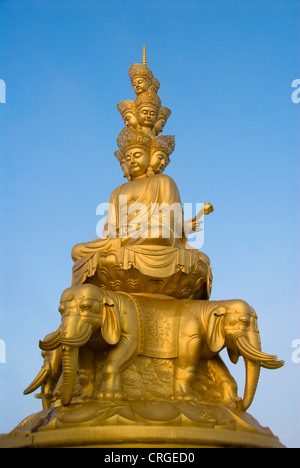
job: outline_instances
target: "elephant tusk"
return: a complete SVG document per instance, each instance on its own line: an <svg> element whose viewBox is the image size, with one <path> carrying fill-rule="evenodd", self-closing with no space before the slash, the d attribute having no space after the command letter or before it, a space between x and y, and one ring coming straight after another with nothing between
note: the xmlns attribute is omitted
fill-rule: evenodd
<svg viewBox="0 0 300 468"><path fill-rule="evenodd" d="M60 340L61 344L69 346L78 347L80 347L87 343L91 336L92 335L93 327L91 323L84 323L78 335L74 337L62 337Z"/></svg>
<svg viewBox="0 0 300 468"><path fill-rule="evenodd" d="M33 392L43 384L48 374L48 369L44 368L42 368L39 372L35 379L32 382L24 391L23 394L25 395L29 394Z"/></svg>
<svg viewBox="0 0 300 468"><path fill-rule="evenodd" d="M263 364L263 363L272 362L277 363L277 356L275 355L271 355L264 353L257 349L252 346L245 338L241 336L241 337L237 338L236 342L237 346L238 349L241 354L251 360L258 361Z"/></svg>
<svg viewBox="0 0 300 468"><path fill-rule="evenodd" d="M285 361L279 361L275 360L277 361L269 361L263 362L262 361L261 366L268 369L277 369L283 367L285 363Z"/></svg>
<svg viewBox="0 0 300 468"><path fill-rule="evenodd" d="M50 351L56 349L60 346L61 343L60 342L61 333L60 328L58 330L49 336L49 337L42 341L39 341L39 346L42 350L46 351Z"/></svg>

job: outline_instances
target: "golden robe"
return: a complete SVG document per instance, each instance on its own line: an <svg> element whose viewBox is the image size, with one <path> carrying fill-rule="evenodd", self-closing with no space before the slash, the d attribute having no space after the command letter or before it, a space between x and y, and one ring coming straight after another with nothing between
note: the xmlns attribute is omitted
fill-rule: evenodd
<svg viewBox="0 0 300 468"><path fill-rule="evenodd" d="M168 277L180 270L187 273L199 259L209 265L208 257L189 246L184 231L183 209L178 189L172 178L163 174L156 174L145 179L145 188L134 201L127 204L122 196L122 190L127 188L127 183L120 186L114 190L110 198L108 211L102 237L89 242L75 245L72 250L72 257L74 261L72 283L74 285L83 283L94 275L101 264L101 256L106 255L112 251L116 254L120 268L127 270L133 266L146 275L156 277Z"/></svg>

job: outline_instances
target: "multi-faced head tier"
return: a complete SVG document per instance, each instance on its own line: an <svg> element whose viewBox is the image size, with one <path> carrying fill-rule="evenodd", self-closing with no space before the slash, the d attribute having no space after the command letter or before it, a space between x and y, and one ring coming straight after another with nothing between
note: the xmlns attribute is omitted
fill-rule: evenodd
<svg viewBox="0 0 300 468"><path fill-rule="evenodd" d="M159 135L162 131L171 113L169 108L161 106L161 101L157 93L160 87L160 83L153 75L152 71L147 67L145 46L144 45L142 64L133 63L129 69L129 75L133 89L136 95L135 100L126 100L118 103L117 107L123 119L125 126L122 130L117 139L118 149L115 154L121 165L124 175L129 181L135 178L145 174L149 175L162 173L170 162L170 156L174 150L175 146L175 138L171 135ZM135 161L138 157L143 167L138 171L135 167Z"/></svg>

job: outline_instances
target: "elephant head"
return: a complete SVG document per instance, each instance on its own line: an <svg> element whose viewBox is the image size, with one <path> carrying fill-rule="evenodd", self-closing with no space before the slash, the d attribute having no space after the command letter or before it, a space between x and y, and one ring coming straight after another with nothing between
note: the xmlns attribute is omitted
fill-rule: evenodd
<svg viewBox="0 0 300 468"><path fill-rule="evenodd" d="M79 348L88 343L92 335L100 331L104 339L108 344L113 345L117 343L120 338L120 328L115 309L115 304L105 293L102 289L90 284L84 284L66 289L61 296L59 310L62 322L57 331L48 336L50 337L39 343L40 348L46 351L52 350L62 346L62 368L63 378L62 395L61 399L63 406L70 403L76 379L78 363L78 358Z"/></svg>
<svg viewBox="0 0 300 468"><path fill-rule="evenodd" d="M272 369L280 368L284 365L284 361L278 361L277 356L268 354L262 352L259 331L257 325L257 316L253 309L246 302L239 300L234 300L230 301L222 301L220 305L213 310L209 317L207 328L207 343L210 350L217 353L227 346L228 356L233 363L237 363L239 356L243 357L246 369L246 378L244 394L242 401L239 401L239 406L244 412L248 409L252 402L255 394L259 378L261 367Z"/></svg>

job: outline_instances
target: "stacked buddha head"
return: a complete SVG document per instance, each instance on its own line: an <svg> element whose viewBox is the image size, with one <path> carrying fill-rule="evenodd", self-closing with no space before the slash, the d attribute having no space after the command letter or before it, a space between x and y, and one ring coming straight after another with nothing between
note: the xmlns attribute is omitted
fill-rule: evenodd
<svg viewBox="0 0 300 468"><path fill-rule="evenodd" d="M126 100L117 104L117 108L121 115L126 126L121 132L117 140L119 150L114 153L119 161L125 177L130 181L134 177L131 173L126 162L126 154L127 149L131 149L133 140L137 142L141 141L143 135L148 137L148 143L147 147L143 146L142 150L145 151L148 157L148 166L147 173L149 176L163 172L169 163L171 154L174 150L175 146L175 137L170 135L162 136L158 136L162 131L171 113L169 108L161 106L161 101L157 93L160 86L159 82L153 75L152 71L147 67L146 58L146 51L144 45L142 64L133 63L129 69L129 75L133 89L136 95L136 100Z"/></svg>
<svg viewBox="0 0 300 468"><path fill-rule="evenodd" d="M145 174L149 176L156 174L162 173L170 162L170 156L174 150L175 146L175 138L171 135L166 135L154 137L151 137L146 133L139 129L132 129L125 127L120 133L117 139L118 149L115 154L122 168L124 176L130 181ZM138 157L140 165L143 159L143 164L144 172L137 171L136 164L137 166L136 158Z"/></svg>

